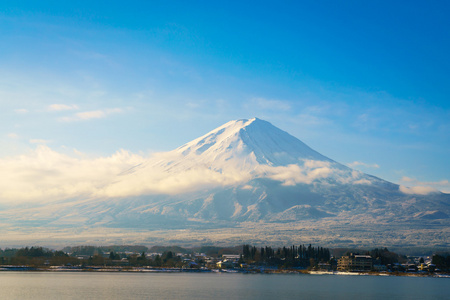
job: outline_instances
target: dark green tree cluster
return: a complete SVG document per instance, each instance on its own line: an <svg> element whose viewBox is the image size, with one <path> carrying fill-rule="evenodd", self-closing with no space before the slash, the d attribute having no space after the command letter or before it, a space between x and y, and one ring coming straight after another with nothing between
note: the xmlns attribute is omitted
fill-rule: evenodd
<svg viewBox="0 0 450 300"><path fill-rule="evenodd" d="M14 249L6 249L0 251L0 263L6 265L6 264L13 265L43 266L44 265L61 265L74 263L78 262L76 258L70 257L62 251L53 251L45 248L39 247L24 247L26 248Z"/></svg>
<svg viewBox="0 0 450 300"><path fill-rule="evenodd" d="M143 252L139 255L136 254L127 256L126 265L131 266L136 266L140 267L144 266L159 267L182 267L183 265L181 258L177 256L171 251L165 251L161 256L157 255L152 258L146 256L145 252ZM115 253L110 251L109 259L103 258L103 264L108 265L122 265L125 263L122 261L118 261L117 258L121 258ZM89 265L101 265L102 263L97 261L91 260Z"/></svg>
<svg viewBox="0 0 450 300"><path fill-rule="evenodd" d="M443 255L435 254L432 257L432 265L433 263L436 267L436 269L438 269L442 271L446 271L446 272L450 271L450 254L446 253L448 254L441 254Z"/></svg>
<svg viewBox="0 0 450 300"><path fill-rule="evenodd" d="M121 256L119 254L112 251L109 254L109 259L112 260L120 260L121 258Z"/></svg>
<svg viewBox="0 0 450 300"><path fill-rule="evenodd" d="M62 251L66 252L64 253L68 253L72 256L88 256L101 255L106 252L100 247L90 246L75 246L73 247L64 247ZM108 253L107 250L106 253Z"/></svg>
<svg viewBox="0 0 450 300"><path fill-rule="evenodd" d="M17 257L27 257L32 258L41 257L48 258L52 257L54 253L51 251L47 249L45 249L41 247L32 247L30 248L26 247L18 250L15 255Z"/></svg>
<svg viewBox="0 0 450 300"><path fill-rule="evenodd" d="M377 260L379 264L383 265L387 265L397 263L402 263L406 261L406 257L393 252L391 252L386 248L376 248L372 250L367 252L366 254Z"/></svg>
<svg viewBox="0 0 450 300"><path fill-rule="evenodd" d="M328 262L330 259L330 252L328 248L318 247L313 247L310 243L309 247L304 245L278 248L277 249L266 246L258 249L257 247L248 245L243 245L243 255L242 260L247 263L262 264L271 266L292 267L312 267L321 262Z"/></svg>
<svg viewBox="0 0 450 300"><path fill-rule="evenodd" d="M81 255L86 256L86 255L90 256L108 254L111 252L119 253L130 252L140 253L144 252L148 252L150 250L146 246L134 245L122 245L100 246L93 246L84 245L80 246L68 246L62 249L65 253L69 253L73 256L79 256ZM156 250L152 252L157 252Z"/></svg>

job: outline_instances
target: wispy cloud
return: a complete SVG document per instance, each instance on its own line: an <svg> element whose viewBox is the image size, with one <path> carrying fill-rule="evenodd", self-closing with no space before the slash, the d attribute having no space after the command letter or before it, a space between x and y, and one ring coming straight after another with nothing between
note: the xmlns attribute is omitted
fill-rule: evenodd
<svg viewBox="0 0 450 300"><path fill-rule="evenodd" d="M0 202L4 204L23 202L39 202L59 200L72 197L93 195L103 188L105 184L110 184L118 174L144 161L144 157L121 150L110 156L90 158L83 154L78 152L75 156L59 153L44 145L38 145L36 149L25 155L0 159Z"/></svg>
<svg viewBox="0 0 450 300"><path fill-rule="evenodd" d="M16 109L13 111L19 114L25 114L29 112L28 109L20 108L21 109Z"/></svg>
<svg viewBox="0 0 450 300"><path fill-rule="evenodd" d="M287 111L291 110L291 105L286 101L270 99L260 98L253 98L243 106L250 108L257 108L263 110Z"/></svg>
<svg viewBox="0 0 450 300"><path fill-rule="evenodd" d="M316 115L312 113L302 113L296 116L295 115L296 123L302 124L302 126L314 126L312 127L330 124L330 120L325 118L321 116Z"/></svg>
<svg viewBox="0 0 450 300"><path fill-rule="evenodd" d="M419 180L405 176L401 178L400 183L401 183L400 190L405 193L410 194L426 194L434 192L441 191L446 193L450 193L450 184L449 180L443 180L432 182L419 181Z"/></svg>
<svg viewBox="0 0 450 300"><path fill-rule="evenodd" d="M378 169L379 167L379 165L377 164L371 164L358 161L353 161L355 162L349 163L347 165L348 167L353 168L361 166L367 168L374 168Z"/></svg>
<svg viewBox="0 0 450 300"><path fill-rule="evenodd" d="M94 111L91 111L83 112L75 114L75 117L80 120L84 120L95 119L104 118L107 116L107 112L103 110L98 110Z"/></svg>
<svg viewBox="0 0 450 300"><path fill-rule="evenodd" d="M401 185L400 184L399 189L400 191L406 194L429 195L427 194L439 192L435 188L423 186L417 186L409 187Z"/></svg>
<svg viewBox="0 0 450 300"><path fill-rule="evenodd" d="M11 139L18 139L19 137L19 135L15 133L11 133L7 134L7 137Z"/></svg>
<svg viewBox="0 0 450 300"><path fill-rule="evenodd" d="M123 112L123 109L119 108L113 108L111 109L97 110L81 112L75 114L71 116L58 118L60 121L69 122L78 121L82 121L94 119L100 119L105 118L110 115Z"/></svg>
<svg viewBox="0 0 450 300"><path fill-rule="evenodd" d="M274 167L270 168L270 172L272 173L269 177L275 180L283 182L283 185L290 186L295 185L299 183L304 183L309 184L318 179L327 178L333 171L330 162L309 160L305 160L303 166L298 165L294 164L286 166Z"/></svg>
<svg viewBox="0 0 450 300"><path fill-rule="evenodd" d="M76 105L57 104L52 104L47 107L48 112L49 111L59 111L76 110L80 108Z"/></svg>
<svg viewBox="0 0 450 300"><path fill-rule="evenodd" d="M73 155L64 154L53 150L47 146L40 143L35 149L26 155L21 155L0 159L0 178L4 178L0 183L0 203L6 204L22 202L36 202L53 201L78 197L125 197L149 194L177 194L201 190L211 187L226 186L246 182L254 176L259 177L266 177L279 181L284 185L295 185L301 183L311 183L317 180L325 179L340 171L334 168L331 162L305 160L299 164L276 167L265 165L258 166L255 161L246 161L249 165L241 165L240 160L234 161L227 161L227 165L221 165L217 168L207 167L194 161L189 161L185 164L175 166L170 163L182 158L182 154L177 152L158 153L149 158L121 150L110 156L92 158L75 150ZM362 184L365 182L358 182L359 176L348 173L348 183Z"/></svg>
<svg viewBox="0 0 450 300"><path fill-rule="evenodd" d="M29 143L34 144L47 144L51 142L50 140L40 139L31 139L30 138Z"/></svg>

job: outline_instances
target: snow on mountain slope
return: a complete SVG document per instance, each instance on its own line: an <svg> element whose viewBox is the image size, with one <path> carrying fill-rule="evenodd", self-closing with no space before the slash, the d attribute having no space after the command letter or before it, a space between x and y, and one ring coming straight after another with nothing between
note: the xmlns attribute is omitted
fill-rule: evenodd
<svg viewBox="0 0 450 300"><path fill-rule="evenodd" d="M178 194L216 187L222 187L236 185L257 178L270 178L281 182L285 185L294 185L300 183L311 183L318 180L332 180L344 183L363 184L371 184L377 180L337 163L315 151L299 140L269 123L258 118L231 121L208 133L172 151L155 155L152 159L121 174L114 183L99 191L98 196L121 197L148 194Z"/></svg>
<svg viewBox="0 0 450 300"><path fill-rule="evenodd" d="M399 190L399 186L372 176L350 169L318 153L296 138L277 128L268 122L255 118L253 119L232 121L170 152L158 154L147 162L121 174L115 182L105 188L99 195L105 197L140 198L139 205L135 205L135 210L151 219L162 216L178 221L182 219L199 220L204 222L227 221L239 222L248 221L294 221L302 219L338 218L344 216L366 215L378 220L393 218L392 211L398 211L397 218L405 212L405 218L410 219L424 208L445 211L438 217L450 213L448 205L437 208L417 196L413 200Z"/></svg>
<svg viewBox="0 0 450 300"><path fill-rule="evenodd" d="M201 156L201 160L212 164L217 168L225 167L229 161L235 159L239 160L243 158L245 161L252 162L252 165L261 164L272 166L282 166L299 163L299 159L304 159L324 161L332 161L318 153L296 138L279 129L268 122L256 118L252 118L254 119L231 121L199 138L175 150L175 152L180 153L186 158L190 159Z"/></svg>
<svg viewBox="0 0 450 300"><path fill-rule="evenodd" d="M434 245L447 248L450 229L450 195L437 192L425 195L402 192L398 185L351 169L328 158L315 151L296 138L265 121L255 118L253 119L232 121L170 152L156 154L146 161L120 173L92 194L52 203L0 211L0 222L11 229L24 228L28 232L34 228L53 228L57 230L88 231L93 228L113 228L123 232L117 236L121 241L128 230L141 230L148 236L163 235L168 230L181 230L183 234L190 230L203 242L213 229L219 231L223 240L230 241L228 233L232 228L241 227L234 231L234 242L248 233L247 226L259 231L259 236L251 236L256 242L275 235L285 241L292 240L294 227L311 237L312 241L326 241L329 245L350 243L358 237L358 243L368 244L370 240L382 240L384 245L403 243L429 245L432 238ZM409 229L423 232L420 238Z"/></svg>

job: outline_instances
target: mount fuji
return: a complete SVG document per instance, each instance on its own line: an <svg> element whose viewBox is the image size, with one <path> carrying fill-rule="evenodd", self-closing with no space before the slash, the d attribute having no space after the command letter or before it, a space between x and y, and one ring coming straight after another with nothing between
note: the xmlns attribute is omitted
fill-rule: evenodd
<svg viewBox="0 0 450 300"><path fill-rule="evenodd" d="M120 173L92 194L29 207L11 208L0 211L0 221L13 233L36 243L57 244L80 243L138 243L151 244L160 243L197 244L284 243L313 243L325 246L368 247L373 246L388 246L392 248L428 248L447 249L450 245L450 195L436 191L426 194L414 194L413 190L349 168L315 151L298 139L263 120L253 119L231 121L196 139L170 152L159 153L142 163Z"/></svg>

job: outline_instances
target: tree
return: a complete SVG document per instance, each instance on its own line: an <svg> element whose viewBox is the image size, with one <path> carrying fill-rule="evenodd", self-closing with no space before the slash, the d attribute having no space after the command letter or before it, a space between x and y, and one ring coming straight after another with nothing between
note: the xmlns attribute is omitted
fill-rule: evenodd
<svg viewBox="0 0 450 300"><path fill-rule="evenodd" d="M448 258L449 256L446 257L442 255L434 254L432 258L432 264L433 264L438 268L442 270L446 270L449 269L450 266L448 264L449 260Z"/></svg>
<svg viewBox="0 0 450 300"><path fill-rule="evenodd" d="M139 265L148 265L148 260L147 260L145 252L142 252L140 256L138 258L137 256L137 261Z"/></svg>
<svg viewBox="0 0 450 300"><path fill-rule="evenodd" d="M243 256L244 260L246 260L250 259L250 246L248 245L243 245Z"/></svg>
<svg viewBox="0 0 450 300"><path fill-rule="evenodd" d="M154 260L154 266L160 267L162 264L161 257L158 255L157 254Z"/></svg>

